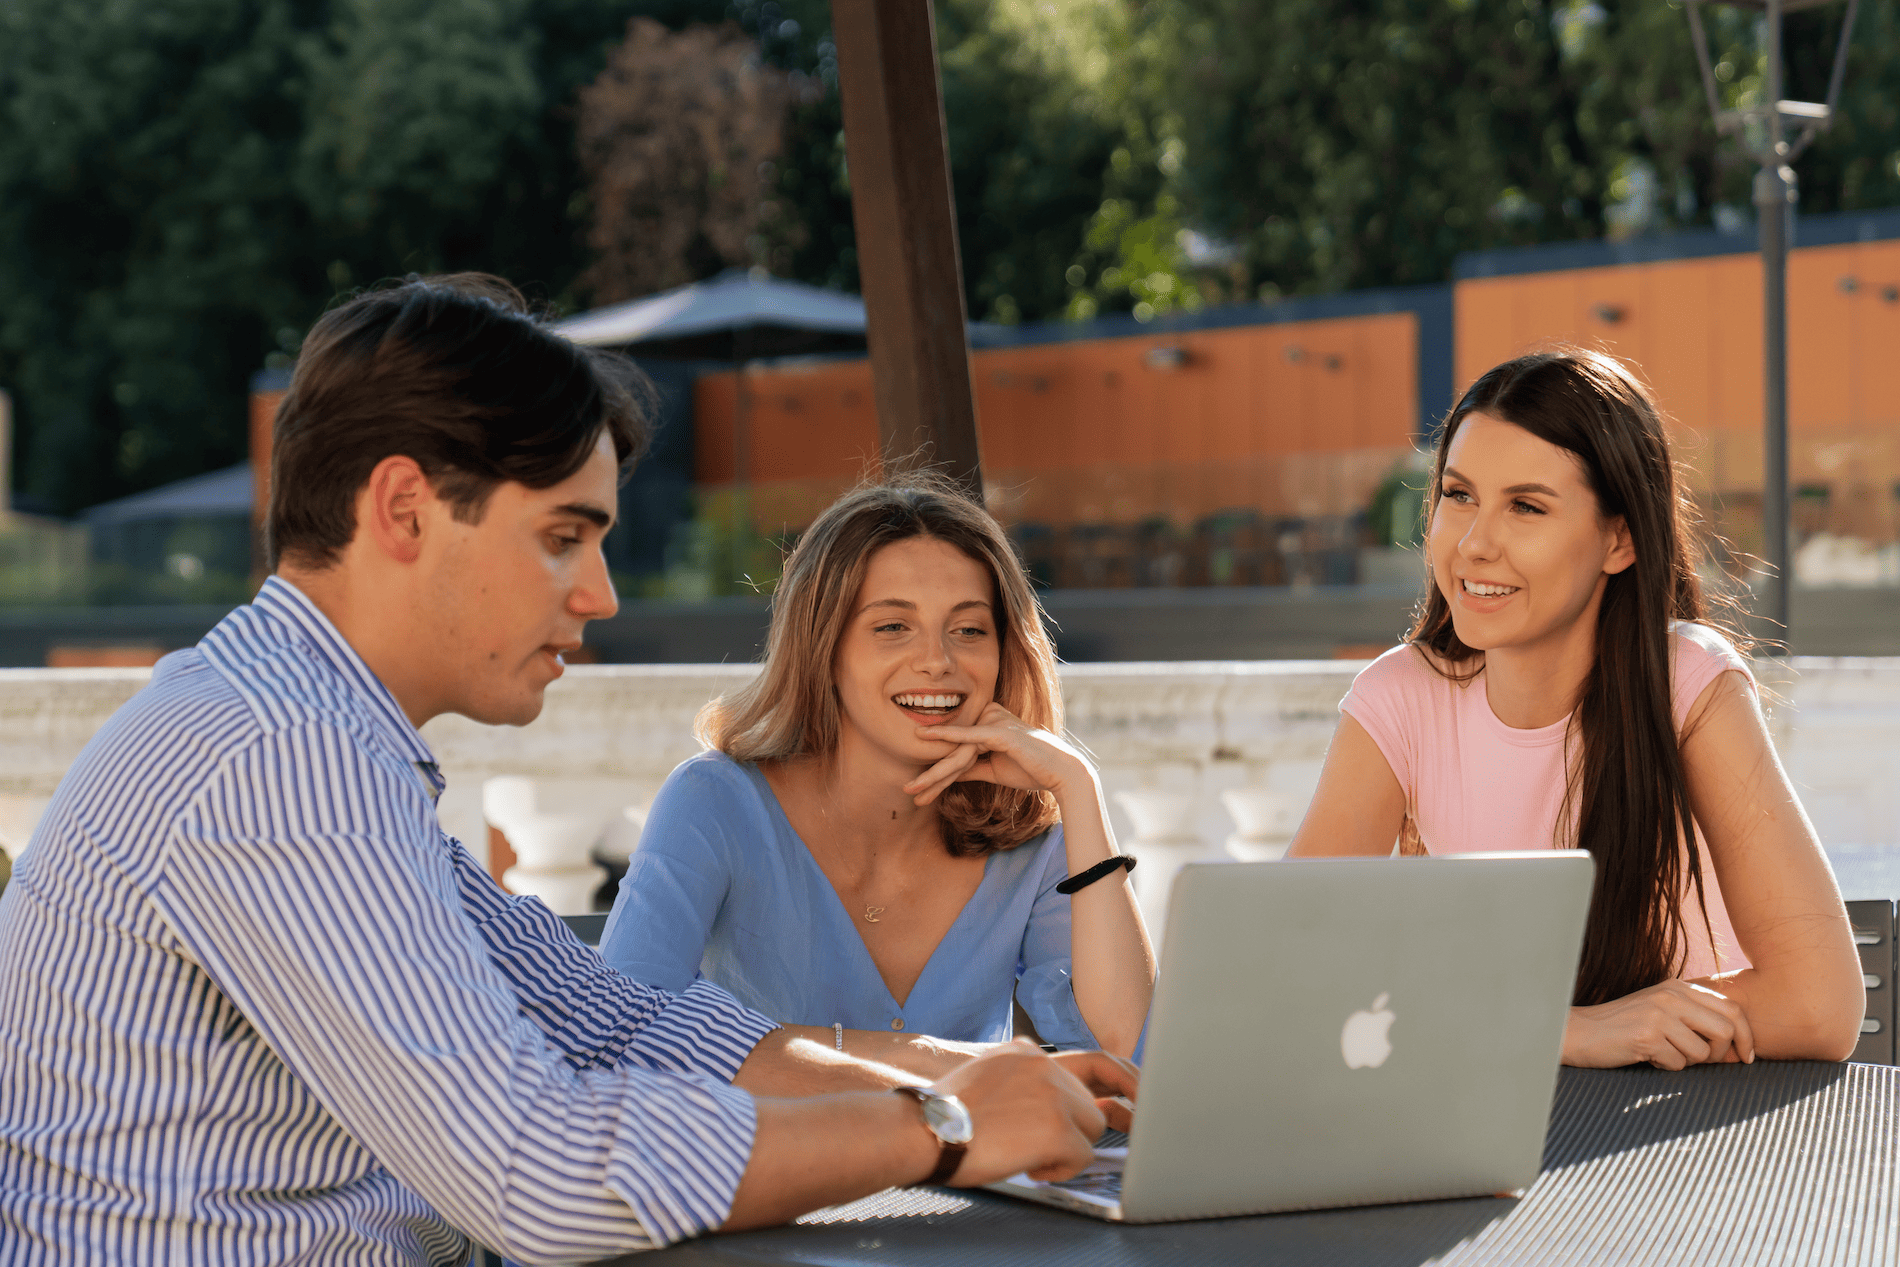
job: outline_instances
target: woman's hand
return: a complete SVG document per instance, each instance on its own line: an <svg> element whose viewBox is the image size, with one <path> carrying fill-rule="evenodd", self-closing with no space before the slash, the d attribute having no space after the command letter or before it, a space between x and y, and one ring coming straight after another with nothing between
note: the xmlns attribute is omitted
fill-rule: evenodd
<svg viewBox="0 0 1900 1267"><path fill-rule="evenodd" d="M1603 1005L1572 1008L1564 1039L1562 1062L1571 1066L1609 1068L1645 1062L1659 1068L1679 1071L1691 1064L1753 1062L1755 1051L1754 1037L1744 1010L1737 1002L1713 988L1674 978Z"/></svg>
<svg viewBox="0 0 1900 1267"><path fill-rule="evenodd" d="M1017 789L1050 792L1059 808L1067 873L1076 876L1118 854L1100 784L1092 765L1077 749L1049 731L1034 728L993 702L972 726L922 726L916 733L950 748L945 756L902 788L920 807L931 803L956 782L979 781ZM1126 872L1119 872L1113 882L1094 883L1068 897L1071 982L1075 1001L1090 1032L1105 1051L1127 1057L1138 1044L1151 1000L1155 973L1154 958ZM1107 1112L1119 1121L1119 1108Z"/></svg>
<svg viewBox="0 0 1900 1267"><path fill-rule="evenodd" d="M1092 768L1079 751L1051 732L1032 727L995 702L989 704L973 726L918 726L918 736L953 746L943 758L903 787L920 807L931 803L956 781L982 781L1018 789L1051 791L1061 800L1064 789L1075 785L1078 778L1087 781L1094 796Z"/></svg>

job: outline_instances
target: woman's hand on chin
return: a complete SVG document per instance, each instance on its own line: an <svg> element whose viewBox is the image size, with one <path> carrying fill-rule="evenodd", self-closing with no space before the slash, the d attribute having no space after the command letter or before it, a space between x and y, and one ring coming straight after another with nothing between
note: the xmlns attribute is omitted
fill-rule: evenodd
<svg viewBox="0 0 1900 1267"><path fill-rule="evenodd" d="M999 704L990 703L973 726L921 726L916 729L919 737L946 744L951 750L934 765L903 786L919 806L929 804L955 782L982 781L1019 789L1050 791L1060 797L1079 780L1088 783L1091 797L1095 794L1093 768L1077 749L1051 732L1030 726Z"/></svg>
<svg viewBox="0 0 1900 1267"><path fill-rule="evenodd" d="M1714 989L1675 978L1601 1005L1571 1008L1564 1040L1562 1063L1579 1067L1610 1068L1645 1062L1662 1069L1679 1070L1693 1064L1754 1061L1754 1036L1740 1004Z"/></svg>

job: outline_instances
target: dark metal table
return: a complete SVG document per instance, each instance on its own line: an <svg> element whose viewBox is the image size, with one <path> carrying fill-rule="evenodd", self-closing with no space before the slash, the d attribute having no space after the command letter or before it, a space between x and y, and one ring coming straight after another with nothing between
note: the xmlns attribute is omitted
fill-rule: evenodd
<svg viewBox="0 0 1900 1267"><path fill-rule="evenodd" d="M655 1266L767 1264L1034 1267L1242 1264L1408 1265L1421 1264L1892 1264L1900 1261L1900 1069L1865 1064L1763 1063L1672 1072L1562 1070L1541 1176L1521 1199L1487 1198L1143 1226L1109 1224L989 1194L936 1189L892 1191L808 1216L792 1227L707 1238L618 1261Z"/></svg>

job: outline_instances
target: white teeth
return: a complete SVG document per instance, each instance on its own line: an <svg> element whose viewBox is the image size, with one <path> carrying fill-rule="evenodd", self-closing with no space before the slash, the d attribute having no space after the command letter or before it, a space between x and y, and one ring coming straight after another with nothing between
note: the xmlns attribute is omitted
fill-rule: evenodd
<svg viewBox="0 0 1900 1267"><path fill-rule="evenodd" d="M1463 582L1466 591L1474 596L1485 597L1503 596L1516 592L1517 587L1486 584L1467 580Z"/></svg>
<svg viewBox="0 0 1900 1267"><path fill-rule="evenodd" d="M964 698L960 695L948 694L943 695L908 694L894 697L895 701L900 707L930 709L948 709L958 707Z"/></svg>

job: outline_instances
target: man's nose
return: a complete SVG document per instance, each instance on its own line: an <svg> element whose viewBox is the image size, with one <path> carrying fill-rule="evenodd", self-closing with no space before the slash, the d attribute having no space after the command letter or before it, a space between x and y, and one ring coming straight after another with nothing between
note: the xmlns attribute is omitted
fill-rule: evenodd
<svg viewBox="0 0 1900 1267"><path fill-rule="evenodd" d="M610 572L602 550L596 547L589 552L589 558L581 569L569 596L568 606L570 613L583 620L609 619L617 613L618 603Z"/></svg>

